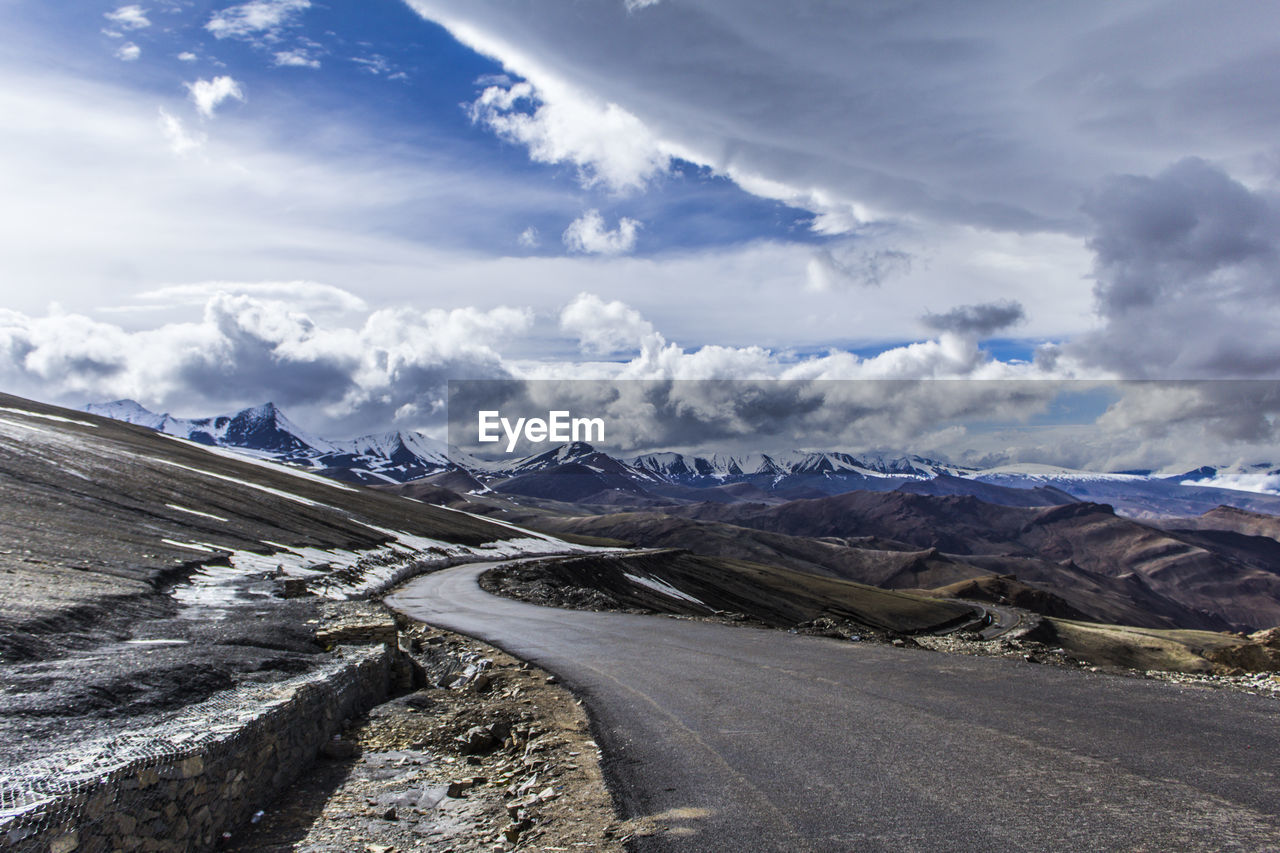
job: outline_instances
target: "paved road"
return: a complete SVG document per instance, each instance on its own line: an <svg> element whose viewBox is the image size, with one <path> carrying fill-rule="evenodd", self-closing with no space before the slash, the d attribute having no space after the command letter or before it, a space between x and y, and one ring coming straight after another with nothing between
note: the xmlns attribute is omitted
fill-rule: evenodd
<svg viewBox="0 0 1280 853"><path fill-rule="evenodd" d="M555 673L584 698L595 721L608 772L626 816L650 816L665 830L636 844L640 851L1173 850L1280 850L1280 703L1273 699L1051 668L1000 659L971 658L650 616L569 611L533 606L488 595L474 584L484 563L424 576L405 586L387 602L413 617L488 641Z"/></svg>

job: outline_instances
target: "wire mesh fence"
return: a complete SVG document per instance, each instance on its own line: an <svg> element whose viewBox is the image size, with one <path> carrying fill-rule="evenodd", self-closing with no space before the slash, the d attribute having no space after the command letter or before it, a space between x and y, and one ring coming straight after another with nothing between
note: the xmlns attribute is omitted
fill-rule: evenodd
<svg viewBox="0 0 1280 853"><path fill-rule="evenodd" d="M75 748L0 770L0 847L22 851L75 851L205 849L214 845L225 831L248 818L254 808L297 774L346 717L384 698L390 681L391 651L380 646L343 648L340 657L307 674L274 684L241 686L189 707L158 724L87 742Z"/></svg>

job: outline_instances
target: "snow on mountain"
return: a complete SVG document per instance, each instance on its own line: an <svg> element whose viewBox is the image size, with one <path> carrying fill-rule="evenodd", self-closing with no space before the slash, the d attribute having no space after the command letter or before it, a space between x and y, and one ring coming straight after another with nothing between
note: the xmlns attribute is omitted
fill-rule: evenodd
<svg viewBox="0 0 1280 853"><path fill-rule="evenodd" d="M999 485L1010 485L1025 483L1028 487L1036 485L1049 485L1071 482L1105 481L1118 483L1146 481L1149 477L1137 474L1096 472L1036 463L1018 463L981 470L971 474L972 479Z"/></svg>
<svg viewBox="0 0 1280 853"><path fill-rule="evenodd" d="M528 492L564 490L542 477L546 473L576 474L579 481L602 484L612 491L671 496L673 487L698 489L743 483L782 497L809 497L858 490L890 490L943 475L1025 490L1049 485L1082 500L1110 503L1138 513L1158 513L1174 507L1185 514L1215 500L1240 502L1234 494L1263 493L1249 500L1273 502L1280 493L1280 469L1268 464L1204 467L1178 473L1107 473L1040 464L1025 463L975 470L909 454L793 450L773 453L691 455L671 452L651 453L623 461L582 442L567 443L520 459L491 461L478 459L420 433L408 431L376 433L338 442L307 434L271 403L209 418L185 419L150 411L132 399L85 406L86 411L249 456L293 464L336 479L366 483L400 483L450 471L462 471L495 489L523 488ZM1268 512L1270 504L1253 507Z"/></svg>
<svg viewBox="0 0 1280 853"><path fill-rule="evenodd" d="M166 426L175 420L167 414L158 414L147 409L132 399L124 399L107 403L86 405L82 410L88 413L141 426L158 431L167 432Z"/></svg>
<svg viewBox="0 0 1280 853"><path fill-rule="evenodd" d="M331 441L312 435L296 425L276 406L270 402L236 412L207 418L185 419L152 412L134 401L123 400L110 403L87 405L85 411L135 424L210 446L229 449L245 455L306 466L339 478L365 482L401 482L452 469L448 449L443 443L416 432L392 432L369 435L343 441Z"/></svg>
<svg viewBox="0 0 1280 853"><path fill-rule="evenodd" d="M958 474L966 470L917 456L854 455L842 452L793 450L770 454L714 455L703 457L668 452L642 455L631 461L632 466L658 474L672 481L687 484L703 484L710 481L729 482L741 479L794 476L842 476L858 478L881 478L916 479L933 477L940 473Z"/></svg>

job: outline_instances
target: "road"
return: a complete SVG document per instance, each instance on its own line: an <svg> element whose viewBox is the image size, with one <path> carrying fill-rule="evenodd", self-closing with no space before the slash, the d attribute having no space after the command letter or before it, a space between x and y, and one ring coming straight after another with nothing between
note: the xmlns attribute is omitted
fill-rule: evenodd
<svg viewBox="0 0 1280 853"><path fill-rule="evenodd" d="M634 844L638 851L951 851L963 849L1046 850L1280 850L1280 702L1270 698L1067 670L1002 659L968 657L652 616L571 611L540 607L492 596L478 589L475 578L493 564L474 564L419 577L388 598L389 604L412 617L485 640L554 673L583 698L593 718L610 780L625 817L650 817L660 830Z"/></svg>

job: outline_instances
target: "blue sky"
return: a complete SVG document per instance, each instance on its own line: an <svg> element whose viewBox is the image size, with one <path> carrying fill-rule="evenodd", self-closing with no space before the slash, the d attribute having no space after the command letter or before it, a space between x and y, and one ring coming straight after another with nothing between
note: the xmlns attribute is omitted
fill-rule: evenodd
<svg viewBox="0 0 1280 853"><path fill-rule="evenodd" d="M1264 4L1152 2L901 4L750 0L388 0L356 4L298 0L6 3L0 4L0 107L11 120L0 134L0 242L5 288L0 308L0 378L8 390L69 404L124 396L190 416L274 398L315 431L337 435L377 428L438 426L446 379L489 376L680 378L1273 378L1280 368L1277 337L1280 16Z"/></svg>

